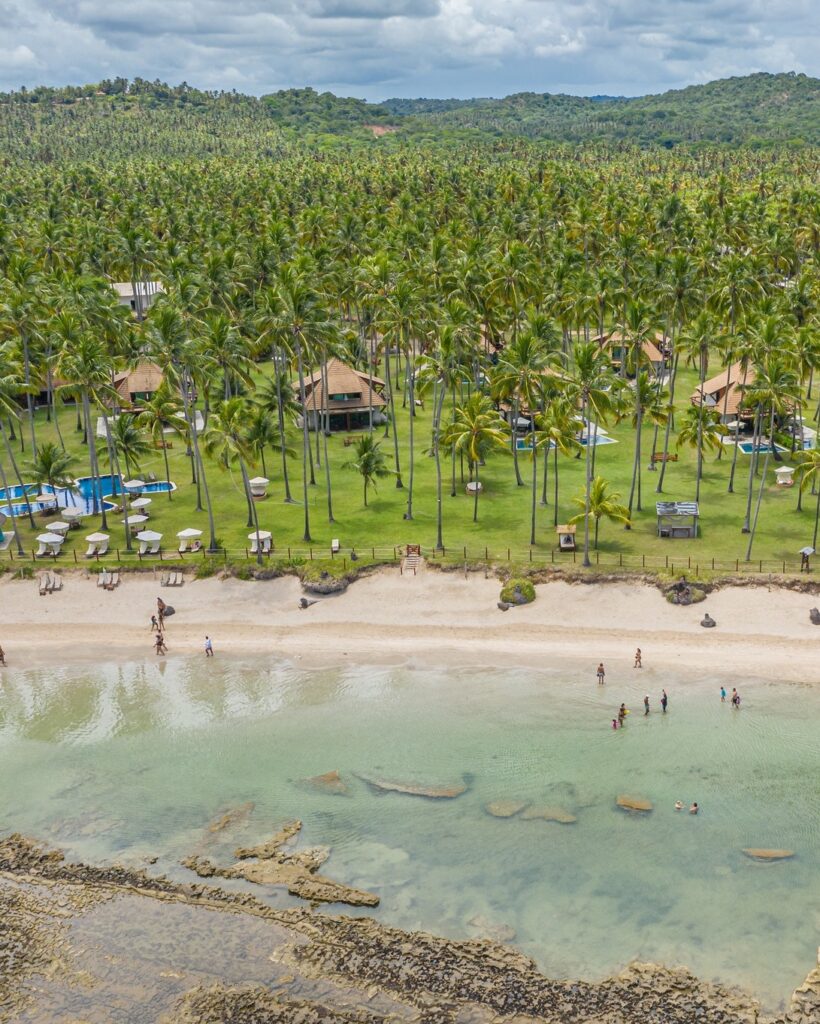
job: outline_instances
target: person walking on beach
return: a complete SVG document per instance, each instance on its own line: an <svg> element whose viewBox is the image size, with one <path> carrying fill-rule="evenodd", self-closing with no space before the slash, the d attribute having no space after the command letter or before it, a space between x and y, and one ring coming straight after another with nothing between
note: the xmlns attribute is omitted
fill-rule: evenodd
<svg viewBox="0 0 820 1024"><path fill-rule="evenodd" d="M158 619L157 621L157 616L152 614L151 619L151 628L150 626L152 632L156 632L159 628Z"/></svg>
<svg viewBox="0 0 820 1024"><path fill-rule="evenodd" d="M0 665L1 665L5 666L6 662L5 661L5 654L3 649L1 645L0 648Z"/></svg>
<svg viewBox="0 0 820 1024"><path fill-rule="evenodd" d="M642 656L641 649L637 648L635 653L634 662L634 667L638 668L642 668Z"/></svg>
<svg viewBox="0 0 820 1024"><path fill-rule="evenodd" d="M598 664L597 673L597 680L599 685L603 685L605 681L605 672L603 663L602 662Z"/></svg>
<svg viewBox="0 0 820 1024"><path fill-rule="evenodd" d="M725 702L726 698L726 690L724 686L721 686L720 693L721 698L721 702Z"/></svg>
<svg viewBox="0 0 820 1024"><path fill-rule="evenodd" d="M161 632L157 632L155 643L155 652L157 656L167 654L167 648L165 644L163 635Z"/></svg>
<svg viewBox="0 0 820 1024"><path fill-rule="evenodd" d="M661 703L663 713L666 713L667 710L668 698L665 688L662 692Z"/></svg>
<svg viewBox="0 0 820 1024"><path fill-rule="evenodd" d="M644 704L645 711L644 713L646 717L650 711L649 704L649 695L647 694L644 698Z"/></svg>
<svg viewBox="0 0 820 1024"><path fill-rule="evenodd" d="M206 657L213 657L213 649L212 642L209 636L206 634L204 644L205 653Z"/></svg>

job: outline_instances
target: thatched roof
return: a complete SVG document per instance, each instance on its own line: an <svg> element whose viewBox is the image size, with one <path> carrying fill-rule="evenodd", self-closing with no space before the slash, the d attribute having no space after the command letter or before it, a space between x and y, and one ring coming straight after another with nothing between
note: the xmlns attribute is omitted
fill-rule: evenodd
<svg viewBox="0 0 820 1024"><path fill-rule="evenodd" d="M692 404L700 405L704 396L723 414L725 404L726 415L736 415L744 406L744 395L741 389L744 379L744 372L741 362L736 362L729 367L723 369L717 374L704 382L702 393L699 385L691 395ZM755 382L756 376L753 368L749 367L745 373L745 384L747 388Z"/></svg>
<svg viewBox="0 0 820 1024"><path fill-rule="evenodd" d="M370 378L367 373L355 369L333 357L326 365L326 372L329 397L326 402L322 370L318 370L305 379L306 408L327 409L331 411L349 411L385 407L387 403L381 392L386 383L381 379L374 377ZM299 396L299 381L292 384L298 400ZM334 399L333 395L346 395L351 397L344 399Z"/></svg>
<svg viewBox="0 0 820 1024"><path fill-rule="evenodd" d="M114 375L114 387L122 400L128 402L132 394L143 393L154 394L160 387L164 378L162 370L152 362L142 361L132 371L122 371Z"/></svg>
<svg viewBox="0 0 820 1024"><path fill-rule="evenodd" d="M596 336L593 340L603 348L609 348L612 344L623 345L630 345L631 341L620 332L615 331ZM656 342L661 342L660 338L656 337L654 342L648 339L643 342L642 347L643 354L646 360L651 363L664 363L664 357Z"/></svg>

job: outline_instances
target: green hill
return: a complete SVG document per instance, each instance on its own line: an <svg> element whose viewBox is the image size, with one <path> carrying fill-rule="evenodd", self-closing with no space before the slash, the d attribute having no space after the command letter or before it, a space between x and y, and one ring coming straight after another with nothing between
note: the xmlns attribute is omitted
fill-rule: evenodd
<svg viewBox="0 0 820 1024"><path fill-rule="evenodd" d="M41 162L139 157L158 159L213 156L273 158L295 146L310 149L353 145L447 144L461 138L524 138L574 144L600 142L672 147L711 144L764 146L820 143L820 82L803 74L754 74L639 98L579 97L557 94L520 93L501 99L390 99L379 105L305 88L286 90L258 98L231 92L205 92L187 86L118 78L90 85L38 89L0 94L0 156Z"/></svg>

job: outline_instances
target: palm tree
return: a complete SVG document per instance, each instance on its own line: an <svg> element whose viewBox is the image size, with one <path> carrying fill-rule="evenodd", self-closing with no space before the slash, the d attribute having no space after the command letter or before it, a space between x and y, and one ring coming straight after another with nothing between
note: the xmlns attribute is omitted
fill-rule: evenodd
<svg viewBox="0 0 820 1024"><path fill-rule="evenodd" d="M657 329L652 312L644 303L637 301L628 303L622 329L625 348L621 364L627 363L630 370L635 373L633 426L635 430L635 445L631 485L628 505L630 519L637 492L637 510L642 511L641 496L641 445L644 414L653 398L647 375L641 368L647 363L644 348L645 343L655 338ZM656 416L656 423L660 421Z"/></svg>
<svg viewBox="0 0 820 1024"><path fill-rule="evenodd" d="M299 407L295 400L288 373L280 368L281 349L275 347L273 376L267 379L257 388L255 398L260 407L268 413L276 413L279 439L278 448L281 454L286 503L293 503L289 482L287 459L292 450L287 446L286 430L286 420L293 423L298 419Z"/></svg>
<svg viewBox="0 0 820 1024"><path fill-rule="evenodd" d="M165 440L165 434L169 429L177 436L183 436L185 432L181 400L165 381L149 400L145 401L135 415L136 422L149 433L154 445L162 449L165 469L165 478L170 481L170 472L168 456L168 444ZM169 501L173 499L170 487L167 493Z"/></svg>
<svg viewBox="0 0 820 1024"><path fill-rule="evenodd" d="M55 494L58 489L73 487L74 480L73 475L69 472L70 468L75 461L74 457L59 446L51 442L43 442L35 451L34 457L26 463L26 470L31 476L36 484L42 489L43 485L48 485Z"/></svg>
<svg viewBox="0 0 820 1024"><path fill-rule="evenodd" d="M566 395L575 407L580 407L584 430L586 434L585 475L584 557L583 565L588 568L591 564L589 556L589 524L592 477L591 472L591 432L589 428L590 417L594 416L597 424L601 422L612 412L617 379L611 367L609 359L594 342L575 344L573 352L573 366L566 376Z"/></svg>
<svg viewBox="0 0 820 1024"><path fill-rule="evenodd" d="M594 540L594 549L597 550L598 545L599 523L602 518L625 524L629 522L629 509L619 502L620 494L614 491L610 492L608 483L600 476L596 476L592 482L589 492L573 499L574 503L584 510L568 520L570 524L576 524L587 519L589 513L595 519Z"/></svg>
<svg viewBox="0 0 820 1024"><path fill-rule="evenodd" d="M776 351L765 360L761 366L757 368L755 382L749 390L749 399L752 404L760 407L763 414L768 411L769 417L768 442L766 449L757 500L746 553L746 561L750 560L766 479L766 473L770 454L775 449L775 422L777 416L782 415L799 401L800 393L798 377L789 360L781 351Z"/></svg>
<svg viewBox="0 0 820 1024"><path fill-rule="evenodd" d="M387 467L387 459L378 441L370 434L364 434L356 441L354 449L355 453L355 458L344 463L344 468L355 469L362 476L364 492L364 507L368 506L368 487L372 485L376 490L376 480L392 475L392 471Z"/></svg>
<svg viewBox="0 0 820 1024"><path fill-rule="evenodd" d="M280 435L269 412L260 405L253 405L249 411L246 427L246 437L251 450L260 459L263 477L268 475L265 458L265 450L270 449L278 452L280 445ZM286 450L285 456L293 453Z"/></svg>
<svg viewBox="0 0 820 1024"><path fill-rule="evenodd" d="M700 489L703 472L703 455L705 450L719 452L723 443L722 439L728 431L726 427L721 423L719 410L702 404L689 406L683 415L676 446L679 449L685 445L696 449L697 457L696 484L695 502L700 501Z"/></svg>
<svg viewBox="0 0 820 1024"><path fill-rule="evenodd" d="M801 494L810 486L817 491L817 496L812 546L816 551L818 544L818 527L820 523L820 450L815 449L802 452L799 457L798 473L800 478L799 489Z"/></svg>
<svg viewBox="0 0 820 1024"><path fill-rule="evenodd" d="M445 430L443 441L445 445L465 454L470 468L470 477L474 484L474 501L473 522L477 521L479 486L479 467L492 450L506 446L509 429L493 406L491 399L477 391L469 397L465 403L457 407L454 420Z"/></svg>
<svg viewBox="0 0 820 1024"><path fill-rule="evenodd" d="M253 500L249 481L248 466L252 464L253 454L246 432L247 403L244 398L234 397L227 400L217 403L212 412L203 437L203 442L206 454L215 459L220 467L225 470L230 469L234 463L238 464L248 508L248 526L254 527L257 535L257 548L259 549L259 527L256 506ZM258 550L257 561L262 565L262 551Z"/></svg>
<svg viewBox="0 0 820 1024"><path fill-rule="evenodd" d="M544 488L542 498L542 504L547 505L547 471L549 450L553 450L553 525L557 527L559 520L559 454L567 456L572 451L580 451L581 445L577 438L578 426L574 409L567 401L563 395L553 399L549 404L545 413L536 418L536 425L541 432L549 438L550 445L545 448Z"/></svg>
<svg viewBox="0 0 820 1024"><path fill-rule="evenodd" d="M116 452L124 458L126 474L130 480L139 471L140 459L152 453L152 447L141 431L137 417L130 413L122 413L111 421L110 438Z"/></svg>

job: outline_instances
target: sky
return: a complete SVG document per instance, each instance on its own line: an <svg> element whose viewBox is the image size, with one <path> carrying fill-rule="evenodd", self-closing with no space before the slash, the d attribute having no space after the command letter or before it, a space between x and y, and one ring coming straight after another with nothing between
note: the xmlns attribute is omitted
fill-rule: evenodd
<svg viewBox="0 0 820 1024"><path fill-rule="evenodd" d="M0 89L95 82L103 78L138 76L211 89L230 89L258 95L278 89L307 86L375 101L394 96L459 97L500 96L519 91L638 95L759 71L819 73L820 3L816 0L0 0Z"/></svg>

